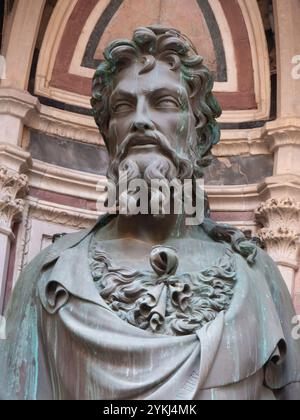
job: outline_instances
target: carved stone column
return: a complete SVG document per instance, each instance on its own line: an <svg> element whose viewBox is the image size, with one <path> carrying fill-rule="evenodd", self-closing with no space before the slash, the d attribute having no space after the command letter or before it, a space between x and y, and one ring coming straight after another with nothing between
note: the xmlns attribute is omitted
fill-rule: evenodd
<svg viewBox="0 0 300 420"><path fill-rule="evenodd" d="M260 206L256 212L257 221L264 227L259 231L260 238L264 241L268 253L277 263L282 274L291 293L294 294L295 279L295 275L298 269L298 261L300 246L299 238L300 236L300 204L291 198L276 199L274 198L268 200Z"/></svg>
<svg viewBox="0 0 300 420"><path fill-rule="evenodd" d="M300 51L299 47L300 31L300 4L298 0L273 0L277 56L277 80L278 84L277 93L277 119L266 124L267 138L271 152L274 153L274 176L278 180L282 176L282 184L285 184L285 175L294 175L300 177L300 103L299 99L300 93L300 80L295 71ZM294 197L298 201L299 192L297 186L289 183L289 188L295 190L284 193L281 197L289 196Z"/></svg>
<svg viewBox="0 0 300 420"><path fill-rule="evenodd" d="M2 313L5 290L10 248L11 241L14 237L12 230L14 222L18 221L22 215L24 207L24 201L23 199L27 192L28 184L27 176L10 170L3 166L0 166L0 251L0 314Z"/></svg>
<svg viewBox="0 0 300 420"><path fill-rule="evenodd" d="M300 4L298 0L273 0L277 58L277 120L266 123L266 141L269 145L270 150L274 155L274 166L273 177L267 178L261 190L261 199L264 203L257 211L257 220L264 226L260 234L266 245L267 251L277 262L289 289L293 296L298 293L296 289L295 275L299 265L299 245L300 223L299 215L300 191L300 104L299 100L300 90L300 80L297 75L297 65L300 52L299 46L300 32Z"/></svg>
<svg viewBox="0 0 300 420"><path fill-rule="evenodd" d="M271 153L274 153L274 175L278 176L290 174L300 174L300 169L299 165L300 157L300 118L289 118L291 119L278 120L268 123L267 128L268 134L267 139ZM299 84L300 86L300 79Z"/></svg>
<svg viewBox="0 0 300 420"><path fill-rule="evenodd" d="M278 119L299 117L300 113L300 103L298 99L300 92L300 81L297 77L293 77L293 69L296 65L297 59L294 63L294 58L300 54L299 44L300 34L300 9L299 0L273 0L274 12L274 19L276 40L277 58L278 82L278 98L277 102L278 108Z"/></svg>
<svg viewBox="0 0 300 420"><path fill-rule="evenodd" d="M5 87L9 87L26 91L28 86L28 83L33 56L41 20L46 1L47 0L28 0L15 2L13 19L8 40L3 47L5 47L2 53L5 57L6 61L6 79L1 81L1 86Z"/></svg>

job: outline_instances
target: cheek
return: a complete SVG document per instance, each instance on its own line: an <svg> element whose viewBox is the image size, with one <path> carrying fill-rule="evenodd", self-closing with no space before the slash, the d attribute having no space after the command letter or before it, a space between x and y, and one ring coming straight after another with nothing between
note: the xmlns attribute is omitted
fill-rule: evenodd
<svg viewBox="0 0 300 420"><path fill-rule="evenodd" d="M178 134L182 136L187 136L190 130L191 122L191 116L189 112L185 111L184 111L180 113L179 119L177 127Z"/></svg>
<svg viewBox="0 0 300 420"><path fill-rule="evenodd" d="M186 148L185 147L188 143L187 139L190 136L192 124L191 117L190 113L185 111L180 111L182 112L165 114L162 122L160 127L156 127L167 137L174 142L173 144L176 149Z"/></svg>
<svg viewBox="0 0 300 420"><path fill-rule="evenodd" d="M109 152L111 157L113 157L116 155L118 139L118 132L117 125L115 120L111 120L109 124L108 130L109 146Z"/></svg>
<svg viewBox="0 0 300 420"><path fill-rule="evenodd" d="M119 119L117 119L115 118L110 120L108 132L109 139L112 145L111 150L112 155L116 152L118 144L121 144L125 137L128 133L128 122L124 119L117 118Z"/></svg>
<svg viewBox="0 0 300 420"><path fill-rule="evenodd" d="M177 132L180 125L181 117L180 113L176 112L155 112L157 113L153 113L153 117L152 120L155 124L156 128L164 134L166 135L170 135L175 136Z"/></svg>

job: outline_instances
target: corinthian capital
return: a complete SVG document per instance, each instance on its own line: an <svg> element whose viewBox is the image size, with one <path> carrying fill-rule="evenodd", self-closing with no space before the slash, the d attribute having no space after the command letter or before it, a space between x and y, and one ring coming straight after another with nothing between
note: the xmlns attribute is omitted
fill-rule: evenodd
<svg viewBox="0 0 300 420"><path fill-rule="evenodd" d="M277 262L283 263L294 266L296 269L299 249L300 225L300 204L293 199L286 197L288 198L277 199L273 198L268 200L259 207L256 212L256 220L263 226L260 231L259 235L266 245L267 251Z"/></svg>
<svg viewBox="0 0 300 420"><path fill-rule="evenodd" d="M26 175L21 174L21 175L2 166L0 166L0 230L9 232L13 223L21 217L24 207L24 203L23 199L27 192L28 186L28 179Z"/></svg>

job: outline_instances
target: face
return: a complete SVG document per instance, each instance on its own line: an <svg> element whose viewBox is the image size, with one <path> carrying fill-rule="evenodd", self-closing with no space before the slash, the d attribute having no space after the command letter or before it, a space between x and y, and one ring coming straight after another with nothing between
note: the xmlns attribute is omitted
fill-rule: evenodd
<svg viewBox="0 0 300 420"><path fill-rule="evenodd" d="M163 62L157 61L154 69L148 72L139 74L146 64L136 63L123 70L117 75L109 104L110 110L110 119L108 133L110 148L109 152L112 159L116 156L124 140L130 136L133 141L127 152L130 156L147 154L149 160L152 154L158 154L157 146L153 136L156 132L165 137L170 147L180 156L186 156L189 138L195 134L195 120L189 102L188 94L185 86L181 81L180 71L171 71L169 65Z"/></svg>

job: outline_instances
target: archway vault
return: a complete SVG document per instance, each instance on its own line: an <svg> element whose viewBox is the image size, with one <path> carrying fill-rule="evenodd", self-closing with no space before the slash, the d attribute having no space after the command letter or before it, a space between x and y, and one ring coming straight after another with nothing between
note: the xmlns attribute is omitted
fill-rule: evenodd
<svg viewBox="0 0 300 420"><path fill-rule="evenodd" d="M188 7L183 7L180 0L154 0L150 2L137 0L59 0L49 22L39 55L35 80L35 93L41 102L54 107L64 120L73 119L69 114L74 112L83 115L82 124L91 127L91 118L89 101L91 88L91 79L95 69L103 57L102 53L104 46L113 39L130 37L133 29L139 26L157 23L177 28L189 36L197 48L198 52L206 58L206 64L216 74L215 92L224 110L220 122L232 124L265 120L269 119L271 90L268 50L262 20L256 1L240 0L189 0Z"/></svg>

